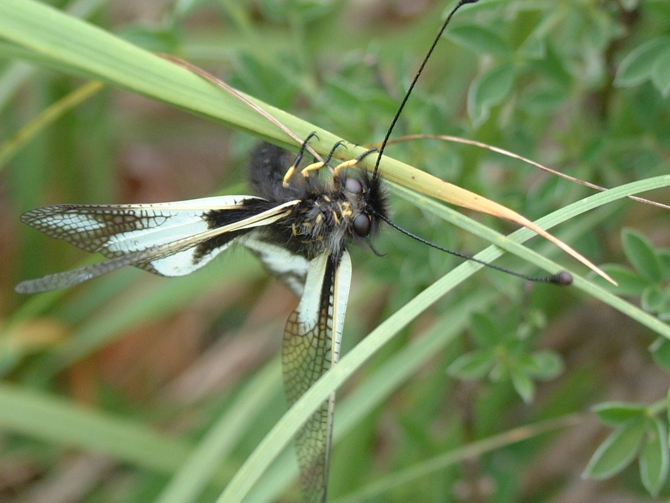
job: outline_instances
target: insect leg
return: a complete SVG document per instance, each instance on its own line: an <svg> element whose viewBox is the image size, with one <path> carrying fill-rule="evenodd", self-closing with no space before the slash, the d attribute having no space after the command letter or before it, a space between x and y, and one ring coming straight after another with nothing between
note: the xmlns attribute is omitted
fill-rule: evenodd
<svg viewBox="0 0 670 503"><path fill-rule="evenodd" d="M297 155L292 165L288 169L283 179L283 185L285 188L288 187L288 182L295 172L304 155L305 150L309 141L313 138L318 138L316 132L311 132L308 136L303 142Z"/></svg>
<svg viewBox="0 0 670 503"><path fill-rule="evenodd" d="M340 140L340 141L336 142L326 159L322 162L316 162L309 165L304 168L301 172L304 178L308 176L310 172L315 171L322 168L323 166L327 166L332 159L335 152L339 147L343 145L344 141Z"/></svg>
<svg viewBox="0 0 670 503"><path fill-rule="evenodd" d="M357 158L342 162L335 167L333 175L335 177L339 176L339 171L342 169L347 169L357 165L364 158L372 153L379 152L378 148L371 148L361 154Z"/></svg>

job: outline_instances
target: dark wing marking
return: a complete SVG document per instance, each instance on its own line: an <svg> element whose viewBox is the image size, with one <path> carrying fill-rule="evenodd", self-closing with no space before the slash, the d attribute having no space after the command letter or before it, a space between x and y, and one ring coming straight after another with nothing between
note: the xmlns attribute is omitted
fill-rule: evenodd
<svg viewBox="0 0 670 503"><path fill-rule="evenodd" d="M252 251L263 263L268 271L280 279L295 293L297 297L302 297L309 266L309 261L300 255L295 254L284 248L274 244L265 241L256 236L251 236L243 239L241 243Z"/></svg>
<svg viewBox="0 0 670 503"><path fill-rule="evenodd" d="M160 240L156 239L152 227L145 231L154 236L148 240L153 244L148 245L143 241L144 233L138 230L128 231L134 233L134 241L129 241L127 236L118 241L130 244L122 251L114 251L115 256L109 260L68 271L49 275L44 277L19 283L15 290L20 293L35 293L69 287L128 265L133 265L166 276L178 276L192 272L206 263L229 246L234 239L216 248L208 248L205 254L199 253L198 246L213 238L229 233L238 233L240 237L245 232L259 226L268 225L287 215L298 201L292 201L274 207L250 217L219 227L208 229L206 222L202 225L197 221L202 219L198 217L184 216L184 221L189 220L179 232L184 233L183 228L187 228L193 233L183 237L167 228ZM82 242L81 237L86 235L82 228L94 221L90 213L84 213L84 218L77 221L71 213L65 212L66 217L52 219L53 215L61 215L53 210L63 209L58 206L35 209L28 215L30 224L41 230L46 229L54 235L62 231L67 237L68 242ZM48 217L46 225L37 216L39 210ZM64 222L77 222L78 228L71 230ZM108 243L114 241L116 234L108 233ZM114 248L114 244L106 244L103 249ZM183 216L178 213L174 216L178 220ZM178 205L183 203L166 203Z"/></svg>
<svg viewBox="0 0 670 503"><path fill-rule="evenodd" d="M345 249L338 264L330 253L323 254L310 261L303 295L297 308L290 316L285 329L282 353L282 360L287 399L291 406L338 360L343 326L351 279L351 261L348 253ZM315 412L301 428L296 436L296 445L301 474L301 483L306 501L313 503L325 503L331 450L335 392Z"/></svg>

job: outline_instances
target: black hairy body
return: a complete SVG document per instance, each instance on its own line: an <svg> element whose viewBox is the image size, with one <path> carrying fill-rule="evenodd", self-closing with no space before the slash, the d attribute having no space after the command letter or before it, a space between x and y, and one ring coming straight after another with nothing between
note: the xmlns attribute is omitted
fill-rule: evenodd
<svg viewBox="0 0 670 503"><path fill-rule="evenodd" d="M290 179L287 187L283 187L283 179L295 155L271 144L261 144L252 157L250 172L250 182L257 195L270 203L279 204L295 200L300 200L288 216L260 230L264 238L310 260L324 252L330 251L336 263L347 245L352 242L373 237L378 230L380 221L379 215L387 215L387 198L379 177L357 168L341 169L332 180L322 180L316 171L305 177L298 171Z"/></svg>

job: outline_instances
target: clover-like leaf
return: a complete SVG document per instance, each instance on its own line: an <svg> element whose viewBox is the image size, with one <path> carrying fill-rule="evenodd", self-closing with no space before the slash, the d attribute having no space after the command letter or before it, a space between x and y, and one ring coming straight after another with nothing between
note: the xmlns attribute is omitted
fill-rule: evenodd
<svg viewBox="0 0 670 503"><path fill-rule="evenodd" d="M490 316L484 314L476 313L472 315L470 327L472 336L477 345L483 348L493 347L494 346L501 343L503 338L499 325L496 325Z"/></svg>
<svg viewBox="0 0 670 503"><path fill-rule="evenodd" d="M646 420L636 417L624 423L614 430L593 454L582 476L597 479L609 478L622 470L632 462L638 454L646 429Z"/></svg>
<svg viewBox="0 0 670 503"><path fill-rule="evenodd" d="M646 488L652 496L656 497L663 486L667 477L670 458L668 450L668 446L667 429L664 423L655 417L647 430L647 437L640 454L639 463L641 480Z"/></svg>
<svg viewBox="0 0 670 503"><path fill-rule="evenodd" d="M449 30L447 36L457 43L474 51L480 54L487 54L500 57L506 57L511 56L512 52L507 41L498 34L492 30L480 25L470 24L463 24L459 26L455 26Z"/></svg>
<svg viewBox="0 0 670 503"><path fill-rule="evenodd" d="M615 264L602 265L602 269L614 279L619 284L616 287L612 286L611 290L622 296L638 297L642 295L643 291L649 286L649 282L638 274L627 267ZM605 281L601 282L605 285Z"/></svg>
<svg viewBox="0 0 670 503"><path fill-rule="evenodd" d="M487 350L481 350L468 353L458 358L448 367L447 371L450 375L465 379L477 380L483 377L490 371L494 364L494 353Z"/></svg>
<svg viewBox="0 0 670 503"><path fill-rule="evenodd" d="M516 72L514 65L510 63L507 63L491 69L477 78L469 89L467 106L469 115L476 125L483 123L489 116L490 108L500 103L508 96L512 89Z"/></svg>
<svg viewBox="0 0 670 503"><path fill-rule="evenodd" d="M666 99L670 93L670 47L657 57L657 58L653 66L651 76L652 83L661 93Z"/></svg>
<svg viewBox="0 0 670 503"><path fill-rule="evenodd" d="M534 381L530 378L528 374L519 369L510 369L510 375L514 389L521 397L525 403L530 403L535 393L536 387Z"/></svg>
<svg viewBox="0 0 670 503"><path fill-rule="evenodd" d="M670 371L670 341L664 337L659 337L649 346L649 350L650 350L655 363L662 368L666 370Z"/></svg>
<svg viewBox="0 0 670 503"><path fill-rule="evenodd" d="M530 365L526 366L525 369L527 374L537 379L548 380L555 378L563 371L564 367L563 361L558 353L551 351L538 351L529 356L529 361Z"/></svg>
<svg viewBox="0 0 670 503"><path fill-rule="evenodd" d="M651 244L645 237L638 233L629 229L622 231L622 238L625 255L638 273L643 277L649 281L655 283L662 281L663 277L663 269L659 257Z"/></svg>
<svg viewBox="0 0 670 503"><path fill-rule="evenodd" d="M670 37L665 36L653 39L643 44L634 50L624 58L619 67L615 80L615 84L619 86L625 87L637 85L650 78L655 65L660 56L670 47Z"/></svg>
<svg viewBox="0 0 670 503"><path fill-rule="evenodd" d="M641 305L644 310L651 313L655 313L660 312L666 309L668 304L668 294L657 285L646 287L641 297Z"/></svg>
<svg viewBox="0 0 670 503"><path fill-rule="evenodd" d="M639 419L645 417L646 406L643 404L639 404L627 402L616 402L604 402L593 407L592 410L603 423L616 426L627 422L635 418Z"/></svg>

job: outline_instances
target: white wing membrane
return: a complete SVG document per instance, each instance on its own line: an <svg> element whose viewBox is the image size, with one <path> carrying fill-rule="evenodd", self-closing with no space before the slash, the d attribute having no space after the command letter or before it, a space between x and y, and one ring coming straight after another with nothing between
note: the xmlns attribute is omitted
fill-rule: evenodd
<svg viewBox="0 0 670 503"><path fill-rule="evenodd" d="M221 196L169 203L114 205L57 205L38 208L21 215L22 221L54 238L62 239L88 252L101 252L109 258L169 243L208 230L204 215L213 210L239 209L245 200L259 199L251 196Z"/></svg>
<svg viewBox="0 0 670 503"><path fill-rule="evenodd" d="M262 240L252 236L243 238L241 242L246 247L250 249L262 262L270 273L282 280L299 298L303 296L304 287L309 266L309 262L304 257L292 253L284 248Z"/></svg>
<svg viewBox="0 0 670 503"><path fill-rule="evenodd" d="M255 215L224 226L208 229L205 222L205 230L195 222L186 226L192 233L178 239L172 239L147 247L142 242L143 234L136 230L135 241L132 252L110 253L114 257L109 260L70 271L49 275L38 279L21 282L15 289L20 293L34 293L69 287L128 265L133 265L166 276L177 276L187 274L201 267L227 248L234 239L221 246L215 247L195 259L194 251L196 246L208 240L230 232L251 229L272 223L286 215L297 201L291 201ZM52 219L52 215L62 215L55 210L64 208L53 206L34 210L27 215L26 222L41 230L48 229L50 235L65 233L70 239L62 237L70 242L81 239L86 230L79 229L71 230L70 226L73 219L69 217ZM94 211L104 208L109 212L120 208L116 206L95 206ZM45 216L46 223L35 216L39 209ZM117 235L107 231L106 241ZM107 250L104 244L93 251ZM123 211L129 211L128 205L124 205L120 207ZM90 215L89 207L84 207L85 215ZM124 234L129 232L126 226ZM177 205L184 203L167 203ZM181 220L186 221L187 217Z"/></svg>
<svg viewBox="0 0 670 503"><path fill-rule="evenodd" d="M282 360L287 400L291 406L330 368L338 362L343 325L351 280L351 261L348 253L345 249L339 263L335 263L330 254L323 254L310 261L303 295L297 308L290 316L285 329L282 353ZM301 428L296 436L296 446L301 472L301 484L307 501L314 503L326 502L326 498L332 435L335 392L315 412Z"/></svg>

